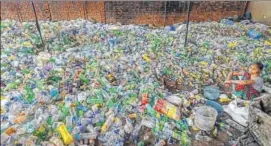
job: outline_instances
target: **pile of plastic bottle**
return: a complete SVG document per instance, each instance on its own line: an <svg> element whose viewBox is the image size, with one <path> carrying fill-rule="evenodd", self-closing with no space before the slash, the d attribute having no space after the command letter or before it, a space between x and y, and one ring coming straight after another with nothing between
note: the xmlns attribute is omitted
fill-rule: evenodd
<svg viewBox="0 0 271 146"><path fill-rule="evenodd" d="M245 68L252 62L261 61L265 66L262 74L265 82L270 82L271 62L271 37L271 29L261 23L249 24L235 23L230 25L215 22L197 23L192 23L189 28L188 39L188 46L184 48L185 24L177 24L169 27L155 28L149 28L145 26L125 25L112 25L96 23L84 20L52 22L40 22L43 45L34 22L20 22L5 20L1 23L1 145L9 146L18 144L51 146L72 145L93 145L99 141L102 145L109 146L115 145L119 146L131 144L144 145L151 135L155 135L155 146L161 146L167 143L174 144L191 145L192 134L188 131L193 124L191 117L191 111L194 107L202 105L201 100L205 98L203 94L203 87L212 85L221 88L226 77L230 71ZM179 83L175 88L175 81Z"/></svg>

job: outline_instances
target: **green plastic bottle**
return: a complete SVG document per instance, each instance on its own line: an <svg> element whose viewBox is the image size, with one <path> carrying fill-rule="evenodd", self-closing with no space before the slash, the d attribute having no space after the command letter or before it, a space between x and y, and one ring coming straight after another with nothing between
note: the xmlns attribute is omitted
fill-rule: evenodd
<svg viewBox="0 0 271 146"><path fill-rule="evenodd" d="M28 103L32 103L34 99L35 95L33 91L30 87L27 87L25 88L26 92L25 96Z"/></svg>
<svg viewBox="0 0 271 146"><path fill-rule="evenodd" d="M140 141L137 145L138 146L144 146L144 141Z"/></svg>
<svg viewBox="0 0 271 146"><path fill-rule="evenodd" d="M109 108L110 108L114 107L115 103L115 100L114 99L110 99L106 102L106 106Z"/></svg>
<svg viewBox="0 0 271 146"><path fill-rule="evenodd" d="M184 146L190 146L191 145L191 141L189 136L188 135L186 131L184 131L183 133L182 131L181 138L181 145Z"/></svg>
<svg viewBox="0 0 271 146"><path fill-rule="evenodd" d="M61 112L62 110L62 112L65 117L68 116L70 108L66 106L63 106Z"/></svg>
<svg viewBox="0 0 271 146"><path fill-rule="evenodd" d="M20 81L19 80L15 80L14 82L9 83L5 89L6 90L13 89L17 89Z"/></svg>
<svg viewBox="0 0 271 146"><path fill-rule="evenodd" d="M82 80L84 84L88 85L89 83L89 81L85 75L81 73L79 76L80 80Z"/></svg>
<svg viewBox="0 0 271 146"><path fill-rule="evenodd" d="M36 135L39 139L44 140L45 140L47 133L46 127L44 125L40 126L37 130L34 131L34 135Z"/></svg>
<svg viewBox="0 0 271 146"><path fill-rule="evenodd" d="M92 104L101 104L105 101L103 99L99 98L93 98L89 97L87 100L87 103Z"/></svg>

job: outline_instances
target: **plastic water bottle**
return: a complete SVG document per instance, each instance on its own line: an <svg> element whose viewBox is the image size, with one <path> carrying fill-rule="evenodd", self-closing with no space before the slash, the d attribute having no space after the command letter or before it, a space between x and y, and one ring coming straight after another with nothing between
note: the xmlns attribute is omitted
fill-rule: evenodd
<svg viewBox="0 0 271 146"><path fill-rule="evenodd" d="M154 145L157 146L162 146L166 145L166 144L165 140L160 140L159 142Z"/></svg>
<svg viewBox="0 0 271 146"><path fill-rule="evenodd" d="M106 132L113 122L114 116L115 118L114 114L111 114L103 125L101 129L101 132L104 133Z"/></svg>
<svg viewBox="0 0 271 146"><path fill-rule="evenodd" d="M182 132L181 137L181 142L182 146L190 146L191 145L191 141L189 137L186 132Z"/></svg>
<svg viewBox="0 0 271 146"><path fill-rule="evenodd" d="M3 144L7 142L10 137L9 135L4 132L4 133L1 134L1 144Z"/></svg>
<svg viewBox="0 0 271 146"><path fill-rule="evenodd" d="M95 139L97 137L97 133L96 132L94 133L80 133L80 139Z"/></svg>
<svg viewBox="0 0 271 146"><path fill-rule="evenodd" d="M133 126L130 122L129 119L126 118L126 124L124 125L124 129L126 133L130 134L133 130Z"/></svg>

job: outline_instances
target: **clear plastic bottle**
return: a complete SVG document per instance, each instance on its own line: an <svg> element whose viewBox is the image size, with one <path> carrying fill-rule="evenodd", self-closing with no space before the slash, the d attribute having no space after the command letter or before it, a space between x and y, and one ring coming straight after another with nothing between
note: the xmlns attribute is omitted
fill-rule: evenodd
<svg viewBox="0 0 271 146"><path fill-rule="evenodd" d="M133 126L130 122L129 119L126 118L126 124L124 125L124 129L126 133L130 134L133 130Z"/></svg>
<svg viewBox="0 0 271 146"><path fill-rule="evenodd" d="M92 119L90 118L81 118L81 124L84 126L86 126L92 123Z"/></svg>
<svg viewBox="0 0 271 146"><path fill-rule="evenodd" d="M72 117L77 117L77 115L75 109L76 108L70 108L69 112Z"/></svg>
<svg viewBox="0 0 271 146"><path fill-rule="evenodd" d="M7 142L9 140L10 136L4 132L4 133L1 134L1 144L3 144Z"/></svg>
<svg viewBox="0 0 271 146"><path fill-rule="evenodd" d="M54 136L52 137L51 137L49 141L55 145L58 146L64 146L62 141L58 138Z"/></svg>
<svg viewBox="0 0 271 146"><path fill-rule="evenodd" d="M141 128L141 124L136 124L131 134L132 139L134 143L136 143L138 139L138 134Z"/></svg>
<svg viewBox="0 0 271 146"><path fill-rule="evenodd" d="M165 146L166 145L166 141L164 140L160 140L159 142L154 145L157 146Z"/></svg>
<svg viewBox="0 0 271 146"><path fill-rule="evenodd" d="M97 133L95 132L91 133L80 133L80 139L96 139L97 135Z"/></svg>
<svg viewBox="0 0 271 146"><path fill-rule="evenodd" d="M99 122L103 122L105 119L103 114L99 113L97 114L95 114L93 118L90 120L92 120L92 124L98 123Z"/></svg>
<svg viewBox="0 0 271 146"><path fill-rule="evenodd" d="M107 131L113 122L115 115L113 114L111 114L103 125L101 129L101 132L104 133Z"/></svg>
<svg viewBox="0 0 271 146"><path fill-rule="evenodd" d="M144 119L141 121L141 126L145 126L149 128L152 128L156 125L152 122Z"/></svg>
<svg viewBox="0 0 271 146"><path fill-rule="evenodd" d="M66 119L66 125L68 129L72 128L73 121L72 118L73 120L72 116L67 116Z"/></svg>

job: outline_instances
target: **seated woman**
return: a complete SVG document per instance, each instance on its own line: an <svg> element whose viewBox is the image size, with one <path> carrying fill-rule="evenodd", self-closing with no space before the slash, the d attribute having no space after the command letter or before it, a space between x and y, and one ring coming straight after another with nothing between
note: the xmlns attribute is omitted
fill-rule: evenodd
<svg viewBox="0 0 271 146"><path fill-rule="evenodd" d="M256 63L254 63L249 66L249 71L247 72L242 72L244 71L238 72L230 72L225 82L225 87L230 87L231 84L233 84L233 95L237 97L241 98L245 100L252 100L257 97L259 96L263 86L263 79L260 77L262 69L263 69L263 64L258 62ZM242 76L242 80L232 80L233 75L234 76Z"/></svg>

